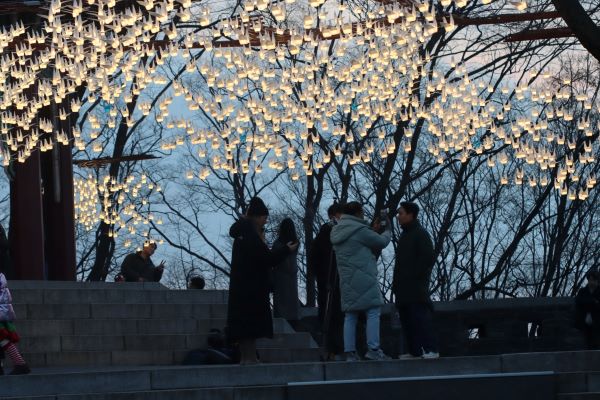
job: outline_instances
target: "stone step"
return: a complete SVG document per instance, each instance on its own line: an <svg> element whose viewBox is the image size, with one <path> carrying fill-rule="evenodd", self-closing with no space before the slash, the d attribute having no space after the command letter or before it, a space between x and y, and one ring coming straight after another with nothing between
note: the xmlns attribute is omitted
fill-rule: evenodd
<svg viewBox="0 0 600 400"><path fill-rule="evenodd" d="M204 366L184 367L90 368L81 368L76 372L56 371L40 369L27 376L8 376L1 378L0 396L36 396L60 394L107 393L125 391L169 390L176 389L234 387L256 385L280 385L292 381L305 381L322 379L324 371L322 365L316 364L264 364L253 366Z"/></svg>
<svg viewBox="0 0 600 400"><path fill-rule="evenodd" d="M367 398L390 398L391 393L401 393L403 398L426 400L437 400L441 398L451 400L473 400L481 398L483 392L487 400L504 400L508 398L512 400L553 399L553 375L549 373L521 373L519 374L488 374L465 376L451 376L348 381L290 382L291 383L266 386L245 386L233 387L135 391L129 392L86 394L77 394L37 397L18 397L24 400L155 400L163 399L176 400L303 400L329 400L334 399L361 400ZM17 399L15 397L5 399Z"/></svg>
<svg viewBox="0 0 600 400"><path fill-rule="evenodd" d="M120 283L112 282L91 282L69 281L52 281L30 280L9 280L9 287L11 290L16 289L41 290L51 289L54 290L77 289L103 289L124 290L128 291L134 289L170 290L162 284L155 282L146 282L142 283L136 282L124 282Z"/></svg>
<svg viewBox="0 0 600 400"><path fill-rule="evenodd" d="M169 290L164 288L158 289L144 289L140 287L129 290L119 290L114 288L96 289L44 289L40 290L28 289L11 289L14 304L70 304L91 303L100 304L104 303L135 304L145 303L156 304L195 304L226 303L228 299L228 292L221 290Z"/></svg>
<svg viewBox="0 0 600 400"><path fill-rule="evenodd" d="M590 392L600 392L600 371L581 371L579 372L561 373L557 375L557 380L559 388L558 392L562 394ZM600 364L593 368L600 370Z"/></svg>
<svg viewBox="0 0 600 400"><path fill-rule="evenodd" d="M206 347L208 334L154 334L152 335L81 335L59 336L46 335L42 336L22 336L19 345L22 351L31 353L48 352L93 351L118 351L122 350L143 351L176 350L188 350ZM308 348L316 346L311 336L307 333L275 334L273 339L261 339L257 341L257 346L263 348Z"/></svg>
<svg viewBox="0 0 600 400"><path fill-rule="evenodd" d="M26 397L1 397L0 400L166 400L272 400L285 400L285 385L278 386L260 386L238 387L210 388L169 390L159 390L132 392L127 392L88 394L79 394L57 395Z"/></svg>
<svg viewBox="0 0 600 400"><path fill-rule="evenodd" d="M361 400L367 398L387 398L392 393L401 393L402 398L426 400L434 400L442 398L446 400L454 400L479 399L483 394L487 400L513 400L550 399L554 398L554 389L555 377L553 372L549 371L535 372L483 374L413 377L403 378L339 380L291 383L287 386L286 400L328 400L334 398L338 398L346 400Z"/></svg>
<svg viewBox="0 0 600 400"><path fill-rule="evenodd" d="M535 379L547 379L548 375L530 371L524 374L515 374L507 368L511 363L504 364L503 356L466 357L432 360L365 362L263 364L252 366L222 366L127 368L112 368L93 370L82 368L77 373L36 370L31 375L3 377L0 387L0 396L15 397L61 395L106 394L126 391L141 392L168 390L223 388L237 388L249 386L280 386L295 382L297 393L306 393L305 389L310 389L310 395L296 398L316 400L319 393L329 384L333 386L347 381L349 386L344 386L343 397L329 395L328 399L335 398L354 399L355 391L361 393L363 399L368 396L352 380L360 379L364 385L369 381L377 381L385 387L389 398L389 393L408 393L408 388L416 382L420 391L427 391L426 386L437 389L437 399L442 398L466 399L465 395L481 396L484 392L487 400L495 399L496 390L476 390L477 385L463 386L461 390L449 391L446 382L442 386L440 379L447 381L453 378L473 383L473 379L501 379L500 375L512 374L516 376L501 382L505 388L513 388L528 393L521 385L526 376L530 388L543 392L542 383ZM546 354L537 358L542 364L551 357ZM573 359L580 362L585 358L580 355L570 354ZM553 391L551 397L529 397L529 399L551 399L554 395ZM370 398L381 388L373 386ZM309 387L317 383L318 391ZM420 396L410 396L406 398L427 398ZM448 397L458 393L462 397ZM290 388L286 388L289 399ZM513 400L520 397L508 396ZM397 386L389 387L390 382ZM497 385L487 387L501 388Z"/></svg>
<svg viewBox="0 0 600 400"><path fill-rule="evenodd" d="M129 366L133 367L146 366L172 366L181 365L189 350L164 350L152 351L144 350L140 351L128 350L126 351L85 351L41 352L35 353L23 352L23 356L30 365L36 370L41 367L120 367ZM319 362L319 349L309 348L300 348L296 349L284 348L266 348L256 347L262 363Z"/></svg>
<svg viewBox="0 0 600 400"><path fill-rule="evenodd" d="M59 336L72 335L89 335L96 334L100 335L111 334L123 335L128 334L198 334L206 333L213 328L223 330L227 323L226 318L208 319L178 318L148 319L91 319L20 319L16 322L19 333L23 336L34 336L42 331L44 335L55 335ZM274 333L296 333L285 319L279 318L273 318Z"/></svg>
<svg viewBox="0 0 600 400"><path fill-rule="evenodd" d="M14 308L18 319L84 319L88 318L99 319L122 319L175 318L216 319L224 319L227 315L227 304L222 303L208 304L190 304L186 303L178 304L102 304L96 303L88 304L84 303L76 304L16 304Z"/></svg>

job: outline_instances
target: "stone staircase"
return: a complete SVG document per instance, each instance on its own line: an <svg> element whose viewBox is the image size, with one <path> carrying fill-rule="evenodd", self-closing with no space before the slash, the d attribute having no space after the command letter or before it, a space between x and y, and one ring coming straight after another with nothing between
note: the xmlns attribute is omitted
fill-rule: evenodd
<svg viewBox="0 0 600 400"><path fill-rule="evenodd" d="M156 400L161 399L188 400L329 400L333 399L356 400L368 398L401 398L425 400L479 400L484 396L486 400L564 400L597 399L600 395L600 373L596 371L600 365L600 351L582 351L578 352L536 353L444 358L434 360L359 362L266 364L253 366L206 366L184 367L178 366L79 368L75 370L39 368L28 376L8 376L0 378L0 399L43 400Z"/></svg>
<svg viewBox="0 0 600 400"><path fill-rule="evenodd" d="M83 367L114 366L179 365L187 352L193 349L206 348L207 334L211 328L223 329L226 323L227 304L227 292L210 290L169 290L157 283L103 283L11 281L10 286L18 319L17 328L22 338L19 346L25 358L33 368L79 366ZM274 319L275 336L272 340L260 339L257 344L263 362L315 361L319 359L319 350L309 333L295 332L284 319Z"/></svg>
<svg viewBox="0 0 600 400"><path fill-rule="evenodd" d="M21 348L34 371L28 376L0 376L0 399L43 400L155 400L162 399L185 400L329 400L333 399L356 400L367 398L402 398L426 400L478 400L483 396L488 400L573 400L600 399L600 351L573 351L442 358L437 360L319 363L319 350L309 334L295 332L285 320L274 319L275 339L259 341L259 351L264 363L256 366L178 366L187 350L205 347L206 333L212 328L224 328L227 292L221 291L189 291L169 290L158 284L47 282L12 282L11 287L18 316L17 326L22 336Z"/></svg>

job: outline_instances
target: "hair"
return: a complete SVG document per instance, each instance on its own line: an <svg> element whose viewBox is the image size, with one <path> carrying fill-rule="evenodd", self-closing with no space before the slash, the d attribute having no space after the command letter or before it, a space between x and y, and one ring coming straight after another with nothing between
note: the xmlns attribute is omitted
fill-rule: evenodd
<svg viewBox="0 0 600 400"><path fill-rule="evenodd" d="M157 243L153 241L145 241L143 247L153 247L155 251L157 248Z"/></svg>
<svg viewBox="0 0 600 400"><path fill-rule="evenodd" d="M341 211L345 214L356 216L361 213L363 212L363 207L360 202L354 201L353 201L348 203L343 206L343 211Z"/></svg>
<svg viewBox="0 0 600 400"><path fill-rule="evenodd" d="M416 203L410 202L400 202L400 207L404 209L406 213L411 214L416 218L418 217L419 211L419 207Z"/></svg>
<svg viewBox="0 0 600 400"><path fill-rule="evenodd" d="M205 281L203 277L199 276L195 276L188 279L188 286L192 289L204 289L205 285Z"/></svg>
<svg viewBox="0 0 600 400"><path fill-rule="evenodd" d="M297 242L298 238L295 226L291 218L286 218L281 221L279 227L277 240L282 243Z"/></svg>
<svg viewBox="0 0 600 400"><path fill-rule="evenodd" d="M254 197L250 199L246 213L246 215L250 217L263 216L268 216L269 214L268 209L262 199L258 197Z"/></svg>
<svg viewBox="0 0 600 400"><path fill-rule="evenodd" d="M331 218L335 216L335 215L343 212L342 206L339 203L335 202L327 209L328 217Z"/></svg>

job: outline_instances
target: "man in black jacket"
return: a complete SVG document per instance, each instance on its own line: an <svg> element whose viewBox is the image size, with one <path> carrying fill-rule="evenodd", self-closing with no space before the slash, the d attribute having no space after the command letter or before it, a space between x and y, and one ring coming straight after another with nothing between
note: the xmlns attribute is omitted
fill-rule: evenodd
<svg viewBox="0 0 600 400"><path fill-rule="evenodd" d="M419 207L415 203L403 201L397 215L397 219L403 231L398 240L396 258L392 288L395 298L395 303L398 310L407 351L399 358L403 359L418 358L438 358L437 346L433 333L432 319L433 313L432 305L429 294L429 287L432 269L435 262L433 244L429 234L421 225L418 220Z"/></svg>
<svg viewBox="0 0 600 400"><path fill-rule="evenodd" d="M328 359L333 360L344 353L343 342L343 330L344 316L341 310L341 296L339 286L339 278L337 270L335 255L330 238L331 231L333 227L342 216L342 207L335 202L328 210L329 221L321 227L313 242L311 252L311 261L316 274L318 294L317 296L319 320L324 338L324 344L328 354Z"/></svg>
<svg viewBox="0 0 600 400"><path fill-rule="evenodd" d="M157 247L156 242L145 242L142 250L128 255L124 260L121 266L121 273L125 279L126 282L159 282L162 277L164 270L164 260L156 268L151 258Z"/></svg>
<svg viewBox="0 0 600 400"><path fill-rule="evenodd" d="M579 289L575 299L576 305L576 326L584 332L586 343L587 350L596 350L600 348L600 297L599 274L594 270L586 272L587 285Z"/></svg>

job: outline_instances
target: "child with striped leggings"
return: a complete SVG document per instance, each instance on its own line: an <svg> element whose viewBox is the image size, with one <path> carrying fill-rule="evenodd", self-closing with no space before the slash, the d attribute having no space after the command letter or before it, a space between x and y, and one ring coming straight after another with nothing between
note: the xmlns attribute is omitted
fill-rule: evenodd
<svg viewBox="0 0 600 400"><path fill-rule="evenodd" d="M10 373L12 375L21 375L31 373L30 369L24 360L16 346L20 338L17 333L13 322L15 318L15 314L12 304L12 298L9 290L7 286L7 281L4 274L0 273L0 347L6 355L12 361L13 369ZM0 376L5 372L0 364Z"/></svg>

